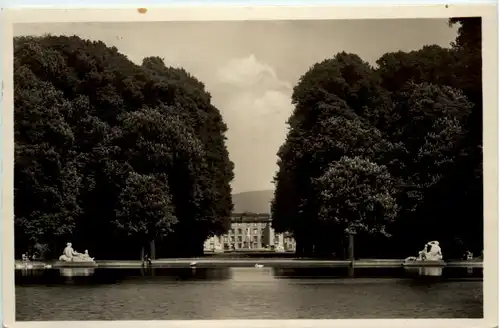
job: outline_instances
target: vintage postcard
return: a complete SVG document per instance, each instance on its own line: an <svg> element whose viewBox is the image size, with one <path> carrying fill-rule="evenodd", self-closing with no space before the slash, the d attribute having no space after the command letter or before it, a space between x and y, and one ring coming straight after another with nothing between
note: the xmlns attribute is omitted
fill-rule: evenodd
<svg viewBox="0 0 500 328"><path fill-rule="evenodd" d="M67 326L80 327L108 326L231 327L431 326L490 327L498 325L497 96L497 19L495 6L441 6L413 7L192 7L5 11L4 16L3 147L3 319L7 328Z"/></svg>

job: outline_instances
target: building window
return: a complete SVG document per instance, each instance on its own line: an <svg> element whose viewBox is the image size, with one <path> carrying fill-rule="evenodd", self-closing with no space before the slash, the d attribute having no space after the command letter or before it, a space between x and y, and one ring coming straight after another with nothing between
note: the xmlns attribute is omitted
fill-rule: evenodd
<svg viewBox="0 0 500 328"><path fill-rule="evenodd" d="M238 230L238 234L242 234L242 230L240 227Z"/></svg>
<svg viewBox="0 0 500 328"><path fill-rule="evenodd" d="M253 236L253 239L255 242L258 241L258 236Z"/></svg>
<svg viewBox="0 0 500 328"><path fill-rule="evenodd" d="M242 248L242 244L240 243L238 243L238 248Z"/></svg>
<svg viewBox="0 0 500 328"><path fill-rule="evenodd" d="M233 236L230 237L231 242L234 242L235 241L235 237Z"/></svg>

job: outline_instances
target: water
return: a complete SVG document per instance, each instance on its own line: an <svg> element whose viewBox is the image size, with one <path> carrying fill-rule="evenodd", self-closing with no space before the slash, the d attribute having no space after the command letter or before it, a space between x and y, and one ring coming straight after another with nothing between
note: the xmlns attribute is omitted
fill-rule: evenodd
<svg viewBox="0 0 500 328"><path fill-rule="evenodd" d="M415 318L483 318L483 290L482 269L444 268L440 277L419 276L418 269L406 272L403 268L385 269L356 269L354 273L347 268L285 269L263 268L219 268L215 269L151 269L147 271L139 269L97 269L93 272L83 269L16 271L16 321L67 320L118 320L219 319L298 319Z"/></svg>

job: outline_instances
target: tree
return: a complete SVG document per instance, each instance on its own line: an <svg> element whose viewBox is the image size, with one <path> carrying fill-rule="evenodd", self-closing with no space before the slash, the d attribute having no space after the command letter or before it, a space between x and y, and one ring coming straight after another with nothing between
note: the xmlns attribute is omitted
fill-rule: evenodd
<svg viewBox="0 0 500 328"><path fill-rule="evenodd" d="M331 58L315 64L300 78L299 82L294 88L292 99L295 109L288 123L292 129L298 124L307 128L319 119L316 114L320 113L318 105L322 103L329 103L343 101L350 111L368 120L379 123L384 121L377 122L385 116L385 111L391 108L389 95L380 85L381 81L380 77L367 62L364 62L358 55L341 52ZM317 110L311 111L314 107Z"/></svg>
<svg viewBox="0 0 500 328"><path fill-rule="evenodd" d="M125 183L132 174L143 176L165 176L173 214L177 219L170 232L158 239L158 253L163 256L198 255L203 251L203 242L207 236L225 232L229 225L232 204L230 183L233 178L233 164L229 159L225 141L226 127L218 109L211 104L211 97L202 83L183 69L166 67L162 59L157 57L145 58L142 65L136 65L114 47L107 47L103 42L84 40L78 37L50 36L40 37L19 37L14 40L16 177L15 183L16 249L25 249L54 235L54 227L58 227L60 241L53 238L55 244L71 238L75 245L83 245L98 258L136 258L137 245L127 242L128 238L116 225L117 213L122 213L121 195L131 187ZM57 256L58 250L53 248L51 256ZM41 173L42 168L55 173ZM48 203L49 193L54 200Z"/></svg>
<svg viewBox="0 0 500 328"><path fill-rule="evenodd" d="M142 247L141 258L144 258L144 246L146 242L153 244L156 239L165 237L172 231L173 227L177 221L174 211L175 211L166 179L166 176L144 175L135 173L131 173L126 181L125 186L120 195L116 212L116 218L113 222L117 228L123 231L133 240L138 242ZM153 258L155 250L153 245L150 251Z"/></svg>
<svg viewBox="0 0 500 328"><path fill-rule="evenodd" d="M445 48L435 45L427 45L418 50L407 52L400 51L385 54L376 61L377 67L376 71L380 75L382 87L391 92L396 92L400 90L410 81L417 84L425 82L440 85L456 86L457 76L456 71L457 53L449 48Z"/></svg>
<svg viewBox="0 0 500 328"><path fill-rule="evenodd" d="M319 210L321 205L316 197L313 180L322 176L332 162L338 161L344 156L361 156L382 160L382 153L392 148L390 144L385 141L376 126L385 124L392 107L388 93L379 86L379 78L370 66L355 55L344 53L339 53L331 59L326 60L314 65L300 80L294 90L292 98L296 108L288 121L290 128L286 141L278 152L279 168L275 178L275 196L272 202L273 226L277 231L290 231L297 241L297 250L300 255L325 254L332 254L331 231L325 230L322 222L317 219Z"/></svg>
<svg viewBox="0 0 500 328"><path fill-rule="evenodd" d="M459 188L452 190L458 194L453 196L456 205L453 214L460 216L462 221L469 223L461 235L468 236L464 241L475 253L479 253L484 249L483 240L483 220L484 216L483 201L484 197L483 192L483 101L482 68L482 17L459 17L450 19L450 25L460 24L457 37L452 46L458 57L456 72L459 90L461 89L474 106L466 124L469 135L465 142L463 153L469 154L462 157L459 164L461 184Z"/></svg>
<svg viewBox="0 0 500 328"><path fill-rule="evenodd" d="M465 48L477 50L477 23L465 22L453 48L448 49L435 46L426 46L417 51L384 54L377 62L378 67L372 68L355 55L342 53L314 65L301 78L294 89L293 100L296 108L288 121L290 127L287 138L278 153L278 171L275 177L275 194L272 203L273 227L279 231L291 231L296 238L298 253L318 256L333 252L332 240L342 239L343 229L351 224L363 226L353 213L364 214L366 197L353 203L348 197L340 200L341 185L329 173L332 167L341 167L346 158L383 168L390 178L392 204L400 210L381 225L374 223L363 230L365 240L374 239L380 246L382 256L405 256L428 239L440 239L445 247L457 249L457 241L481 247L481 224L474 223L465 215L483 215L479 200L480 170L476 169L481 164L477 119L477 103L471 85L458 74L461 67L479 71L477 57L466 59ZM326 218L336 211L347 211L342 215L344 226ZM368 193L375 192L366 189L355 178L352 186ZM366 232L383 231L383 235L392 237L383 239L380 235ZM363 245L367 257L374 252ZM328 190L327 194L321 195L321 190Z"/></svg>
<svg viewBox="0 0 500 328"><path fill-rule="evenodd" d="M199 184L197 188L191 191L196 199L196 203L192 203L187 196L176 198L183 203L182 207L185 219L180 221L176 228L177 238L172 239L170 244L166 248L178 248L179 243L183 245L180 250L188 255L192 254L201 255L203 251L203 242L207 237L225 233L230 227L231 213L233 208L230 183L234 177L234 164L230 161L225 142L226 140L224 134L227 128L218 110L210 104L210 96L204 89L204 85L182 69L167 68L159 57L150 57L144 59L142 66L153 73L157 82L152 88L152 99L156 99L160 95L167 95L170 112L174 111L184 120L190 123L194 133L203 145L204 151L203 160L198 161L191 159L198 171L194 174ZM182 175L175 174L171 179L172 183L177 185L181 190L185 190L186 182ZM192 230L193 224L204 228L197 230Z"/></svg>
<svg viewBox="0 0 500 328"><path fill-rule="evenodd" d="M15 187L14 191L15 209L16 246L29 244L28 250L36 244L44 245L45 250L52 250L68 236L73 233L77 219L81 212L77 199L81 184L82 178L78 171L77 163L73 157L72 146L74 142L74 136L69 125L64 121L64 112L70 104L63 98L61 93L54 89L50 84L40 81L25 67L21 65L15 78L15 83L22 83L24 89L16 89L14 93L15 111ZM18 251L23 252L27 250L21 246Z"/></svg>
<svg viewBox="0 0 500 328"><path fill-rule="evenodd" d="M339 231L346 231L367 232L372 234L379 233L388 236L387 227L397 216L398 208L395 197L398 191L392 178L385 167L376 164L360 157L351 158L344 156L338 161L334 162L322 176L314 181L320 203L320 209L318 215L319 219L323 221L325 225Z"/></svg>
<svg viewBox="0 0 500 328"><path fill-rule="evenodd" d="M464 152L464 144L469 136L466 125L472 106L461 91L445 86L439 86L426 83L416 84L410 83L397 95L396 106L397 118L396 123L391 129L391 142L401 145L399 155L389 167L391 174L400 178L403 186L398 202L402 208L400 222L393 227L392 231L398 231L402 235L413 234L404 239L408 245L413 247L422 242L420 235L430 239L438 239L448 247L447 242L453 238L458 222L450 222L456 200L455 196L450 198L450 192L445 190L460 183L461 166L456 164L461 162L463 156L468 156ZM434 229L428 229L431 224Z"/></svg>
<svg viewBox="0 0 500 328"><path fill-rule="evenodd" d="M449 21L450 25L460 24L456 40L452 44L452 48L457 54L458 62L456 66L457 71L456 75L458 78L458 87L463 90L466 95L473 103L477 105L477 112L481 112L482 96L482 17L460 17L458 18L451 18Z"/></svg>

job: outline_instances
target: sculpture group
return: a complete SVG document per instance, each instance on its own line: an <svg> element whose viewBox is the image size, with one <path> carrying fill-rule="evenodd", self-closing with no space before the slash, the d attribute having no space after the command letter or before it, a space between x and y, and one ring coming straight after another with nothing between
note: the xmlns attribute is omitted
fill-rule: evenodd
<svg viewBox="0 0 500 328"><path fill-rule="evenodd" d="M406 262L415 261L440 261L444 258L443 257L440 246L438 241L433 241L426 243L423 249L419 252L417 257L411 256L405 259Z"/></svg>
<svg viewBox="0 0 500 328"><path fill-rule="evenodd" d="M87 249L84 253L79 253L74 250L72 246L72 243L69 242L65 248L62 255L59 258L60 261L65 262L94 262L94 258L90 257L90 256Z"/></svg>

